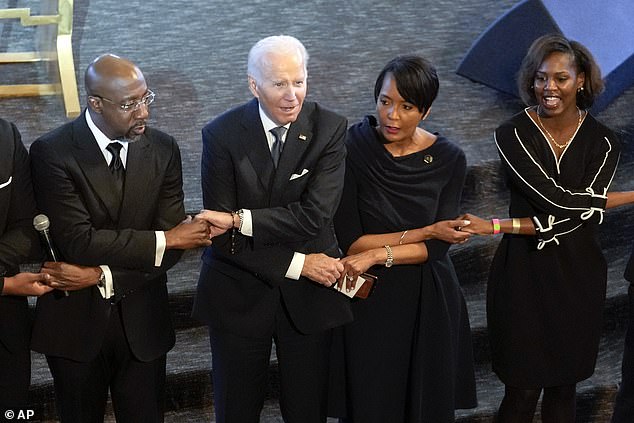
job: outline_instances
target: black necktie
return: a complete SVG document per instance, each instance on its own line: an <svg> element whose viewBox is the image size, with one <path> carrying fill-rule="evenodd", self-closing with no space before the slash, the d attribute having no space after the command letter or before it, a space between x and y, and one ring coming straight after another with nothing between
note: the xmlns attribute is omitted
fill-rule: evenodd
<svg viewBox="0 0 634 423"><path fill-rule="evenodd" d="M121 200L123 196L123 188L125 177L125 169L122 161L120 155L120 151L123 146L118 142L112 142L107 146L107 150L111 153L113 157L109 165L109 168L115 178L116 184L117 194Z"/></svg>
<svg viewBox="0 0 634 423"><path fill-rule="evenodd" d="M275 140L272 146L271 150L271 154L275 168L277 168L278 163L283 149L283 143L282 139L286 129L286 128L282 126L280 127L275 127L269 131L274 135Z"/></svg>

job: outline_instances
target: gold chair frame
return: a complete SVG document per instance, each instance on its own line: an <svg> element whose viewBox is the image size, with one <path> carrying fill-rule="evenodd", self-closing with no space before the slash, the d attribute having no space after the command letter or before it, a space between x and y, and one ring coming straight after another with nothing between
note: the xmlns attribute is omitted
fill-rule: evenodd
<svg viewBox="0 0 634 423"><path fill-rule="evenodd" d="M34 84L0 85L0 97L12 97L35 96L62 94L67 118L79 116L80 110L72 46L73 8L73 0L58 0L57 14L32 16L30 8L0 9L0 19L14 19L19 18L22 26L57 25L56 52L42 52L38 51L28 52L0 53L0 63L22 63L46 61L57 61L60 83L50 84Z"/></svg>

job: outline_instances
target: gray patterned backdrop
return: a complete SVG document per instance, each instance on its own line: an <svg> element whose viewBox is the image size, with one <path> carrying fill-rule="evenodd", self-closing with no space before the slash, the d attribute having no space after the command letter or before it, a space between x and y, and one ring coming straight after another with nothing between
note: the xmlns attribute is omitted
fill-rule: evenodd
<svg viewBox="0 0 634 423"><path fill-rule="evenodd" d="M83 72L89 62L101 53L110 52L127 57L138 63L158 97L152 111L152 124L176 136L182 146L188 210L200 208L199 179L200 127L224 110L249 98L246 82L246 56L251 45L261 37L281 33L294 35L304 42L311 56L309 64L309 98L320 102L348 117L351 124L373 110L372 92L374 79L384 63L397 54L416 53L426 56L437 66L441 83L440 93L426 124L432 129L441 131L465 147L470 164L494 158L491 135L496 125L519 109L522 105L515 99L456 75L455 68L478 35L514 4L514 0L431 0L383 1L370 0L291 2L275 1L141 0L75 0L74 52L82 105L86 102L83 93ZM0 101L0 113L4 118L14 120L23 132L25 143L29 144L39 135L65 122L60 97L4 99ZM1 25L0 51L15 51L30 48L38 36L33 28L23 28L13 19ZM630 89L598 117L617 130L631 128L634 90ZM43 80L47 74L45 65L27 65L0 66L0 81L23 82L27 77ZM0 7L31 7L34 15L44 8L39 1L2 0Z"/></svg>

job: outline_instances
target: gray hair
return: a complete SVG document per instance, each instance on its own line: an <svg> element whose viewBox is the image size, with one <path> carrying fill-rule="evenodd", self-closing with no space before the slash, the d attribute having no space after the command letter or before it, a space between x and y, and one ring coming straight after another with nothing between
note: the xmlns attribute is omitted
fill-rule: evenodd
<svg viewBox="0 0 634 423"><path fill-rule="evenodd" d="M305 47L299 40L294 37L285 35L279 35L277 36L269 36L258 41L251 49L248 55L247 74L256 80L260 79L263 62L262 59L266 54L271 53L294 55L300 53L305 71L307 71L307 65L309 57Z"/></svg>

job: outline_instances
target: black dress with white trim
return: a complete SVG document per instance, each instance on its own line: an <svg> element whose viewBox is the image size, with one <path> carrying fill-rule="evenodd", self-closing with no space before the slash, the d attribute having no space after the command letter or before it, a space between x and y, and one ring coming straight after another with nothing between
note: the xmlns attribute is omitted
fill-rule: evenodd
<svg viewBox="0 0 634 423"><path fill-rule="evenodd" d="M495 139L510 192L509 217L531 217L537 229L535 236L505 234L492 262L487 295L487 313L494 371L506 385L523 388L532 388L572 384L587 378L593 373L598 350L607 277L607 267L597 237L597 225L602 222L609 187L614 175L620 154L620 145L613 132L588 114L558 159L544 133L525 109L495 130Z"/></svg>

